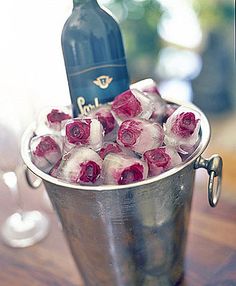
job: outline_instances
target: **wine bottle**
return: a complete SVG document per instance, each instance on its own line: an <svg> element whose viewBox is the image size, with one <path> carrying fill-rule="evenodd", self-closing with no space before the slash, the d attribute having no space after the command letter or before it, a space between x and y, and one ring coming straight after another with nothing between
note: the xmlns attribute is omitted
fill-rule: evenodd
<svg viewBox="0 0 236 286"><path fill-rule="evenodd" d="M115 96L121 93L129 88L129 81L125 55L122 38L119 26L111 15L100 7L96 0L73 0L73 9L63 28L61 39L63 53L67 76L71 99L73 107L74 116L81 114L86 114L92 109L103 103L111 102Z"/></svg>

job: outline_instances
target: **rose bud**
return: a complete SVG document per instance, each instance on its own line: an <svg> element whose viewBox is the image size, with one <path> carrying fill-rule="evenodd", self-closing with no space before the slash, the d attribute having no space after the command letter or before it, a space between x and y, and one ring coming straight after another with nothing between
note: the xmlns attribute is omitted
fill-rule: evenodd
<svg viewBox="0 0 236 286"><path fill-rule="evenodd" d="M159 95L160 97L160 94L158 90L156 82L150 78L147 79L143 80L142 80L135 83L131 85L130 84L130 89L136 89L140 91L149 93Z"/></svg>
<svg viewBox="0 0 236 286"><path fill-rule="evenodd" d="M196 112L188 108L180 107L169 117L164 125L165 132L165 136L164 141L166 145L174 148L180 153L184 154L188 154L193 151L196 144L199 139L200 119L199 120L200 115Z"/></svg>
<svg viewBox="0 0 236 286"><path fill-rule="evenodd" d="M76 118L66 122L65 126L62 133L63 134L65 143L64 144L64 152L68 151L72 148L76 146L87 146L92 148L95 150L97 150L101 148L103 140L103 132L104 134L103 128L101 124L97 119L92 119L88 118L84 119Z"/></svg>
<svg viewBox="0 0 236 286"><path fill-rule="evenodd" d="M68 153L63 158L57 172L57 178L64 180L70 183L83 184L93 184L97 183L101 173L102 164L102 160L98 154L93 150L89 148L85 147L76 147Z"/></svg>
<svg viewBox="0 0 236 286"><path fill-rule="evenodd" d="M136 158L124 154L118 153L120 154L109 153L105 158L103 164L103 175L104 183L107 184L119 185L123 185L140 181L146 179L148 174L148 168L146 162Z"/></svg>
<svg viewBox="0 0 236 286"><path fill-rule="evenodd" d="M66 106L68 107L57 107L45 108L39 115L36 132L34 132L38 135L51 134L57 134L59 135L65 123L65 121L72 118L72 110L70 106Z"/></svg>
<svg viewBox="0 0 236 286"><path fill-rule="evenodd" d="M30 143L30 146L32 162L41 170L47 173L48 173L61 157L62 154L61 149L61 142L59 137L51 135L43 135L39 136L33 137Z"/></svg>
<svg viewBox="0 0 236 286"><path fill-rule="evenodd" d="M104 142L102 147L98 153L103 160L105 158L107 154L112 153L121 153L122 151L122 149L117 143L113 142Z"/></svg>
<svg viewBox="0 0 236 286"><path fill-rule="evenodd" d="M131 120L127 120L123 122L119 128L118 132L117 143L122 146L126 147L131 150L140 154L142 154L148 150L156 148L162 145L164 137L164 132L160 124L154 122L150 122L146 120L138 119L133 119Z"/></svg>
<svg viewBox="0 0 236 286"><path fill-rule="evenodd" d="M158 147L160 148L153 149L145 152L143 156L144 160L147 162L149 169L149 175L151 176L155 176L160 174L174 167L182 162L182 160L178 153L173 149L168 147Z"/></svg>
<svg viewBox="0 0 236 286"><path fill-rule="evenodd" d="M98 108L92 110L88 115L89 117L96 118L99 120L103 127L105 134L105 135L109 133L114 130L116 123L116 122L111 112L111 105L106 104L108 105L103 105L98 107Z"/></svg>
<svg viewBox="0 0 236 286"><path fill-rule="evenodd" d="M116 118L120 121L136 117L147 119L149 119L153 111L153 104L152 100L148 98L141 92L135 89L131 89L133 90L128 90L121 94L116 97L115 98L112 104L112 111Z"/></svg>
<svg viewBox="0 0 236 286"><path fill-rule="evenodd" d="M89 117L98 119L102 125L105 133L104 134L105 139L108 141L114 141L116 137L116 134L118 125L111 111L111 105L109 104L105 105L103 105L98 107L98 108L92 110L88 115Z"/></svg>

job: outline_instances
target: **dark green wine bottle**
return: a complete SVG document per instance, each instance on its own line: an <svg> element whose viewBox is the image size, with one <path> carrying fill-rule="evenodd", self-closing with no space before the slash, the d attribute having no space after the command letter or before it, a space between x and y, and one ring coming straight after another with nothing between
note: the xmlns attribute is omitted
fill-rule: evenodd
<svg viewBox="0 0 236 286"><path fill-rule="evenodd" d="M100 7L96 0L74 0L72 13L65 23L62 33L61 41L67 76L71 99L75 116L88 113L91 109L103 103L111 102L115 96L121 93L129 88L129 81L122 38L119 26L110 14L109 14Z"/></svg>

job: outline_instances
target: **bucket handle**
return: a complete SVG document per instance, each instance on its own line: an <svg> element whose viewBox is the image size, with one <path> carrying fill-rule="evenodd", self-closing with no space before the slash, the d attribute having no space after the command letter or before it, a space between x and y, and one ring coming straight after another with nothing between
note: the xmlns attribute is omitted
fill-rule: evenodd
<svg viewBox="0 0 236 286"><path fill-rule="evenodd" d="M25 177L28 184L31 188L36 189L40 187L42 183L42 179L36 176L36 179L33 181L32 182L31 174L33 174L25 165Z"/></svg>
<svg viewBox="0 0 236 286"><path fill-rule="evenodd" d="M208 200L211 207L215 207L217 204L219 200L221 192L222 178L223 159L218 155L216 154L207 159L202 158L204 157L199 156L195 162L194 168L196 169L201 168L205 168L207 171L209 175L208 188Z"/></svg>

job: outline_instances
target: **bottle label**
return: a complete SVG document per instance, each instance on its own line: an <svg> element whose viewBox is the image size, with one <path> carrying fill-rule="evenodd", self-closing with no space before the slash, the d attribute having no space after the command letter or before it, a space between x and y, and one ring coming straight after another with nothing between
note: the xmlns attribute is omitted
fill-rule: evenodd
<svg viewBox="0 0 236 286"><path fill-rule="evenodd" d="M113 61L101 63L95 66L89 66L85 67L77 66L79 67L74 67L67 71L69 85L71 98L74 112L74 116L81 114L85 115L91 110L97 107L101 104L109 102L113 100L115 96L121 93L129 88L129 84L127 68L125 59L122 59Z"/></svg>

